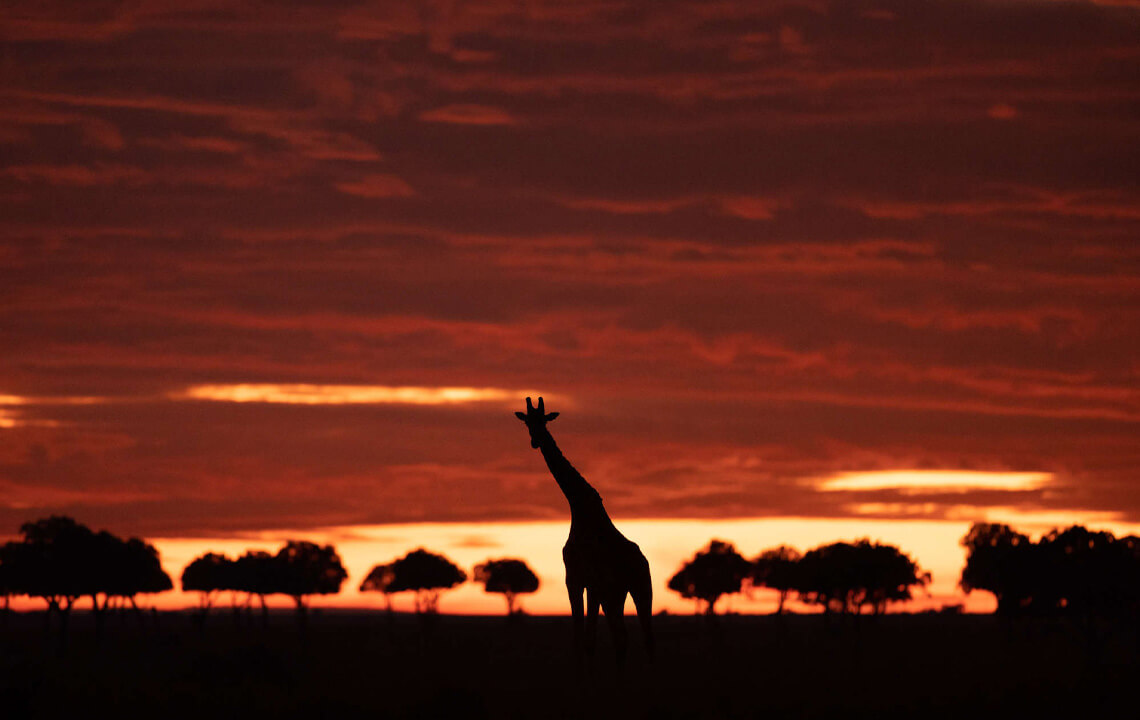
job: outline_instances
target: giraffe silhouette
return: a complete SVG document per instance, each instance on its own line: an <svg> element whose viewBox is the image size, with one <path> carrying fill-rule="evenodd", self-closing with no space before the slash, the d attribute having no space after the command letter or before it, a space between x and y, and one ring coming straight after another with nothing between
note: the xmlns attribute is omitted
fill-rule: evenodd
<svg viewBox="0 0 1140 720"><path fill-rule="evenodd" d="M652 589L649 564L637 545L623 536L607 514L600 495L565 458L547 428L547 424L559 416L557 412L546 414L542 396L535 408L528 396L526 413L516 412L516 416L526 424L530 434L532 448L540 450L550 471L569 503L571 514L569 537L563 549L567 588L573 617L575 657L581 658L583 653L593 657L599 607L604 612L613 640L619 666L624 665L628 643L624 617L625 598L628 593L632 597L641 626L647 654L652 657L654 649L652 629Z"/></svg>

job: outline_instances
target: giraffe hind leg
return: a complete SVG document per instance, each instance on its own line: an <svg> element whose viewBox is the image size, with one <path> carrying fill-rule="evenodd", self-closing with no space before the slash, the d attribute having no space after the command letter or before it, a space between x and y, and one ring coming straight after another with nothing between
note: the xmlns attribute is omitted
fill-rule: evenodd
<svg viewBox="0 0 1140 720"><path fill-rule="evenodd" d="M653 592L648 563L642 556L641 561L643 567L639 569L638 577L634 579L630 592L635 607L642 632L643 640L647 655L652 659L655 653L655 644L652 627L652 602Z"/></svg>
<svg viewBox="0 0 1140 720"><path fill-rule="evenodd" d="M580 672L583 649L583 596L584 588L567 581L567 587L573 622L573 635L575 660Z"/></svg>
<svg viewBox="0 0 1140 720"><path fill-rule="evenodd" d="M599 607L601 603L597 592L587 587L586 592L586 609L584 647L585 652L588 658L592 661L595 651L597 636L597 627Z"/></svg>
<svg viewBox="0 0 1140 720"><path fill-rule="evenodd" d="M611 634L616 654L616 660L619 668L624 668L627 652L628 640L624 617L625 592L610 595L602 601L602 606Z"/></svg>

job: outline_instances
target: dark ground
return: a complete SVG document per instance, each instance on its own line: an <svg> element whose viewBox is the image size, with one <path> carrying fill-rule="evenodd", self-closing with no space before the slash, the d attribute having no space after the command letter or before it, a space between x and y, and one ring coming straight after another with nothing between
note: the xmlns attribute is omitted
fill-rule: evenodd
<svg viewBox="0 0 1140 720"><path fill-rule="evenodd" d="M633 621L630 661L623 679L617 677L603 619L596 670L576 674L570 651L570 619L531 617L509 626L504 618L441 616L425 635L414 617L396 616L391 622L383 613L324 611L312 615L304 641L291 614L274 614L265 630L256 618L236 624L228 609L221 609L199 631L186 613L164 613L142 630L133 616L110 619L102 642L97 642L91 616L74 616L67 648L59 649L57 633L46 637L40 613L14 614L0 634L0 717L246 717L678 718L1035 717L1091 716L1124 701L1122 717L1136 717L1137 631L1101 626L1096 641L1072 622L1034 620L1007 625L990 616L895 615L827 625L820 616L736 616L720 618L714 626L691 616L658 617L658 662L648 666Z"/></svg>

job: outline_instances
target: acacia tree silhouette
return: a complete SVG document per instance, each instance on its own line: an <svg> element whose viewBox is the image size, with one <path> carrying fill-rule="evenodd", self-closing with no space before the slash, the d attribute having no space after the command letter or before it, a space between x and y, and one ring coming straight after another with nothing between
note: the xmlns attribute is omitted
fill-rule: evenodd
<svg viewBox="0 0 1140 720"><path fill-rule="evenodd" d="M716 603L724 595L740 592L744 580L752 572L752 565L738 553L731 543L713 539L705 549L697 552L693 559L685 563L669 581L667 587L687 599L694 599L699 604L704 601L706 616L714 616Z"/></svg>
<svg viewBox="0 0 1140 720"><path fill-rule="evenodd" d="M968 594L975 590L983 590L993 593L997 602L997 613L1008 616L1025 610L1032 600L1038 572L1038 552L1028 537L1003 524L975 523L960 543L967 549L967 560L961 574L959 585Z"/></svg>
<svg viewBox="0 0 1140 720"><path fill-rule="evenodd" d="M593 657L598 611L603 610L613 638L618 666L624 665L628 642L624 619L624 605L627 594L632 597L642 629L647 654L652 656L654 651L652 627L652 586L649 564L637 545L626 538L617 530L605 509L600 495L566 459L548 430L548 424L559 416L558 412L546 414L542 396L536 408L528 396L526 400L526 413L514 413L528 428L532 448L540 450L550 472L569 503L571 515L569 536L563 550L567 589L573 618L575 654L579 659L583 652Z"/></svg>
<svg viewBox="0 0 1140 720"><path fill-rule="evenodd" d="M776 614L783 614L787 598L796 585L797 579L796 574L798 563L802 556L800 552L792 547L782 545L775 548L763 551L753 562L748 580L753 587L764 587L778 591L778 603Z"/></svg>
<svg viewBox="0 0 1140 720"><path fill-rule="evenodd" d="M299 626L303 632L307 624L308 597L315 594L337 594L347 575L340 558L332 545L321 546L307 541L290 540L279 550L275 557L276 567L277 591L290 596L295 603Z"/></svg>
<svg viewBox="0 0 1140 720"><path fill-rule="evenodd" d="M0 614L0 620L6 628L9 621L11 597L20 593L17 585L14 565L16 552L18 552L15 541L9 541L0 547L0 595L3 599L3 608Z"/></svg>
<svg viewBox="0 0 1140 720"><path fill-rule="evenodd" d="M184 591L194 591L199 593L199 606L195 617L200 627L204 626L205 620L218 592L229 587L232 563L225 555L217 553L207 553L191 561L183 571L181 578L181 586Z"/></svg>
<svg viewBox="0 0 1140 720"><path fill-rule="evenodd" d="M279 574L277 564L273 555L264 551L247 551L235 561L233 586L239 591L246 592L249 598L245 604L249 605L253 596L257 597L260 604L263 628L268 625L268 610L266 596L279 592Z"/></svg>
<svg viewBox="0 0 1140 720"><path fill-rule="evenodd" d="M51 516L21 526L22 540L9 542L3 547L1 563L5 595L21 594L44 599L47 605L46 627L50 627L51 615L59 614L61 647L66 643L70 611L78 597L90 597L97 637L103 639L106 612L115 598L129 599L134 605L134 596L141 592L160 592L172 588L169 576L162 570L157 551L140 539L125 541L106 531L95 532L67 516Z"/></svg>
<svg viewBox="0 0 1140 720"><path fill-rule="evenodd" d="M173 589L172 579L162 568L159 553L155 547L139 538L131 538L124 542L120 542L117 552L119 558L107 590L112 596L126 599L132 607L141 622L141 612L136 601L137 595L162 593Z"/></svg>
<svg viewBox="0 0 1140 720"><path fill-rule="evenodd" d="M22 540L11 553L16 584L21 594L43 599L48 606L44 621L49 625L53 613L59 614L60 622L60 641L62 646L67 642L69 614L76 600L89 592L92 582L90 562L95 534L87 527L66 516L52 516L21 525Z"/></svg>
<svg viewBox="0 0 1140 720"><path fill-rule="evenodd" d="M467 574L444 556L419 548L385 566L377 565L369 575L369 579L376 576L376 587L383 585L382 592L389 594L410 591L415 593L415 612L421 617L437 614L440 593L466 581Z"/></svg>
<svg viewBox="0 0 1140 720"><path fill-rule="evenodd" d="M1091 531L1078 524L1062 530L1055 528L1034 543L1026 536L1005 525L976 523L961 542L967 549L967 559L959 585L967 592L982 590L991 592L997 600L997 613L1006 617L1027 614L1060 614L1074 618L1090 631L1096 618L1128 616L1140 610L1140 539L1130 536L1118 539L1106 531Z"/></svg>
<svg viewBox="0 0 1140 720"><path fill-rule="evenodd" d="M391 595L395 592L392 588L396 577L393 563L378 564L373 567L360 586L361 592L379 592L383 594L387 613L390 619L393 612L391 601Z"/></svg>
<svg viewBox="0 0 1140 720"><path fill-rule="evenodd" d="M122 541L105 530L90 537L83 570L82 584L84 593L91 598L93 615L95 619L97 638L102 639L104 632L106 611L122 579L122 563L126 559ZM98 598L101 593L103 597L102 603Z"/></svg>
<svg viewBox="0 0 1140 720"><path fill-rule="evenodd" d="M521 612L518 602L518 595L536 592L539 586L539 579L523 560L517 559L506 558L495 560L488 560L474 568L474 580L484 585L485 592L503 594L506 601L508 617L513 617Z"/></svg>
<svg viewBox="0 0 1140 720"><path fill-rule="evenodd" d="M864 607L870 606L877 615L885 610L887 603L911 600L911 587L924 587L932 581L930 573L922 571L914 561L896 547L863 539L853 543L837 542L809 550L797 564L797 590L803 602L821 605L826 616L834 611L844 614L860 614Z"/></svg>

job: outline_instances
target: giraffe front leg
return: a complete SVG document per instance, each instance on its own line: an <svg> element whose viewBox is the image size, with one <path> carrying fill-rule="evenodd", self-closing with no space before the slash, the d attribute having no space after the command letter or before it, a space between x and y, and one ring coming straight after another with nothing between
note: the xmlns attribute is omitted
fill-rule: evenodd
<svg viewBox="0 0 1140 720"><path fill-rule="evenodd" d="M573 621L573 634L575 662L580 672L582 663L583 643L583 596L584 588L580 585L573 583L568 579L567 586Z"/></svg>
<svg viewBox="0 0 1140 720"><path fill-rule="evenodd" d="M601 604L599 594L587 586L586 591L586 612L584 646L585 653L592 667L595 654L597 635L597 628L599 609Z"/></svg>

